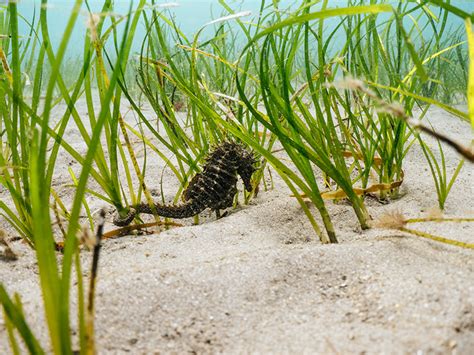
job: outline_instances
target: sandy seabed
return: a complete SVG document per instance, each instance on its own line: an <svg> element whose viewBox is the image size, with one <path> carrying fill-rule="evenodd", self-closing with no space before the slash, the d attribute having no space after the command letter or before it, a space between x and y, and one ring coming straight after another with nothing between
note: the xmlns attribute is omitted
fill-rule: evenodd
<svg viewBox="0 0 474 355"><path fill-rule="evenodd" d="M274 189L261 192L249 205L236 207L224 218L218 220L206 210L202 215L200 225L192 225L192 219L183 221L184 226L163 231L158 234L123 237L105 241L102 248L96 302L96 341L100 354L139 353L297 353L346 354L361 353L474 354L474 252L391 231L374 229L361 231L351 207L346 204L327 203L341 243L322 246L295 199L281 179L273 173ZM47 349L48 330L45 323L34 252L19 241L10 243L20 258L14 262L0 261L0 279L10 293L20 292L29 324ZM388 211L400 210L407 217L425 216L437 203L432 177L419 146L415 144L404 162L405 180L401 190L404 197L385 205L373 200L367 200L369 212L374 219ZM474 217L474 165L466 163L448 199L445 212L447 216ZM428 115L434 127L468 145L473 136L469 125L438 109L432 109ZM445 224L422 224L412 227L470 243L474 243L474 224ZM72 200L74 190L62 184L69 179L68 166L79 172L80 166L65 155L59 158L54 186L66 202ZM148 152L148 185L158 191L156 184L162 172L162 163ZM170 171L164 172L166 198L173 198L177 188ZM85 151L86 147L77 131L71 129L65 136L75 148ZM0 353L10 353L3 317L0 321ZM448 171L453 172L459 158L450 148L446 148ZM84 270L89 270L91 254L85 251L82 255ZM104 206L104 202L88 197L93 211ZM14 237L12 229L0 218L1 225ZM85 115L85 106L79 106L80 115ZM112 229L110 213L106 230ZM2 190L0 197L7 199L6 191Z"/></svg>

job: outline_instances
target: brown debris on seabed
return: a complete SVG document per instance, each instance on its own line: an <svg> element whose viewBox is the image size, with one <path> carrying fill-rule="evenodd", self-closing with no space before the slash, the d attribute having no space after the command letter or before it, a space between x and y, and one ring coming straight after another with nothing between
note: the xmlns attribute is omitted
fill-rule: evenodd
<svg viewBox="0 0 474 355"><path fill-rule="evenodd" d="M103 245L96 296L96 340L99 353L181 353L186 352L209 353L362 353L423 352L469 354L474 348L474 252L405 235L401 232L375 229L361 232L350 206L328 204L340 241L339 245L320 245L296 200L277 175L273 174L276 189L262 193L248 206L241 206L219 221L204 212L199 225L167 229L156 235L134 236L106 240ZM34 254L20 241L12 244L20 257L15 263L0 262L0 275L9 292L17 291L21 294L28 320L43 344L48 344ZM420 148L415 146L406 159L405 170L404 197L387 205L369 203L369 212L375 218L390 210L400 210L408 218L419 217L436 205L436 197L429 170ZM473 215L473 165L466 163L448 199L445 214L449 216ZM472 136L469 126L434 108L429 115L434 126L453 133L459 141L469 142ZM469 242L474 234L473 224L426 224L425 231ZM9 353L8 338L2 318L0 322L0 353ZM448 170L457 164L458 155L446 148ZM148 174L160 174L162 167L149 165ZM84 270L88 270L90 255L84 251ZM91 201L92 208L101 205L100 201ZM176 187L168 184L167 188L174 192ZM71 139L80 139L71 132Z"/></svg>

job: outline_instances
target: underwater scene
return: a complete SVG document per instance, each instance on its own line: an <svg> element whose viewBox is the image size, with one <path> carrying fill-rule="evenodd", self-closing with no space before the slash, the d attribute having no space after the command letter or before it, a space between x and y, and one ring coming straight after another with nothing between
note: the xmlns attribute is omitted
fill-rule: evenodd
<svg viewBox="0 0 474 355"><path fill-rule="evenodd" d="M196 0L161 1L155 0L0 0L0 354L215 354L381 354L474 354L474 1L438 0Z"/></svg>

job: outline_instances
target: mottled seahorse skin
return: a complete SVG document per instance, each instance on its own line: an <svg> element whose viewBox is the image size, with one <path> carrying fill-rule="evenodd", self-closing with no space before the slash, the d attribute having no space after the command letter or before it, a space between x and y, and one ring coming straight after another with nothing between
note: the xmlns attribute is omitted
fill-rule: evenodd
<svg viewBox="0 0 474 355"><path fill-rule="evenodd" d="M125 226L131 223L137 214L143 213L150 214L156 214L163 217L176 218L186 218L194 216L208 208L213 209L219 217L219 210L231 207L235 196L237 192L237 176L240 176L247 191L252 191L251 178L256 169L255 164L257 161L252 153L246 149L241 144L229 141L225 141L215 148L206 159L202 172L195 175L183 193L183 197L184 203L176 206L172 205L164 205L155 203L153 207L145 203L141 203L131 207L129 213L123 218L115 217L114 224L118 226Z"/></svg>

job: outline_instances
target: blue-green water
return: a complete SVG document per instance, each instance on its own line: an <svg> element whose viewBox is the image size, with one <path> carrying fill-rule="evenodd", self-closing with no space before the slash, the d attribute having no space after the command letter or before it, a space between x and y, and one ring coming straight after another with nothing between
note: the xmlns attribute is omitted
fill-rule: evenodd
<svg viewBox="0 0 474 355"><path fill-rule="evenodd" d="M155 1L160 5L172 3L179 6L163 9L167 15L173 17L187 37L191 37L203 26L211 20L228 14L219 3L218 0L178 0L176 1ZM63 34L74 3L74 0L48 0L49 31L53 47L57 46ZM88 16L87 8L83 6L79 20L73 33L68 52L72 57L82 53L84 40L86 33L86 20ZM30 28L27 22L32 20L36 12L37 21L41 0L24 0L19 2L19 11L25 20L20 23L20 33L27 36ZM228 0L227 4L236 11L251 11L252 15L248 16L249 20L258 13L261 2L257 0ZM474 14L474 0L455 0L450 3ZM130 9L131 1L115 1L115 14L126 15ZM143 23L138 29L133 50L138 51L146 32ZM90 4L92 12L100 12L103 2L98 0L91 0ZM451 15L447 26L452 28L462 25L462 20ZM333 0L329 2L330 7L339 7L348 5L346 0ZM283 9L293 4L298 4L302 1L281 0L279 7ZM338 19L332 19L326 22L329 28L337 23ZM272 1L267 0L265 4L271 4ZM133 1L134 7L139 1ZM433 6L433 8L437 14L437 8ZM399 2L394 1L394 5ZM211 32L206 34L209 36Z"/></svg>
<svg viewBox="0 0 474 355"><path fill-rule="evenodd" d="M172 16L186 36L190 37L204 25L213 19L223 16L229 15L218 2L217 0L183 0L175 2L165 1L156 2L160 5L173 3L179 6L166 8L162 9L168 17ZM48 21L51 40L54 46L58 44L61 39L73 6L74 0L65 1L55 0L48 1L49 15ZM84 38L86 34L86 23L88 15L87 7L83 6L83 10L80 17L73 34L72 42L79 53L82 52ZM38 18L40 0L24 0L19 3L19 11L26 19L31 20L35 13ZM253 14L257 13L261 2L248 0L240 1L227 1L231 7L237 11L252 11ZM115 1L114 13L121 15L126 15L129 11L132 1ZM138 50L145 33L145 26L142 24L138 31L134 45L134 49ZM90 1L91 12L100 12L103 2L104 1ZM24 35L28 35L29 25L24 21L21 25L21 31ZM282 1L282 7L289 6L292 1ZM132 5L135 7L138 1L134 1ZM149 8L144 11L152 11ZM70 48L70 52L75 49Z"/></svg>

